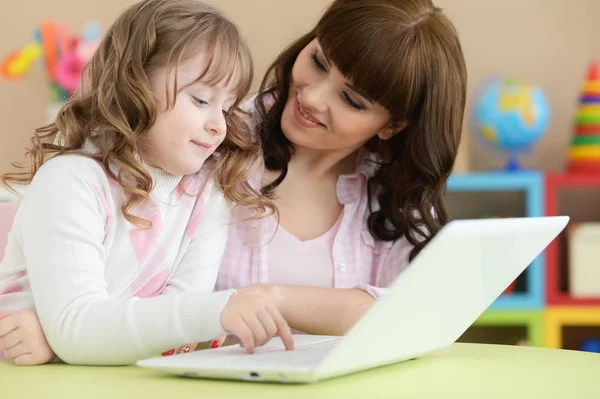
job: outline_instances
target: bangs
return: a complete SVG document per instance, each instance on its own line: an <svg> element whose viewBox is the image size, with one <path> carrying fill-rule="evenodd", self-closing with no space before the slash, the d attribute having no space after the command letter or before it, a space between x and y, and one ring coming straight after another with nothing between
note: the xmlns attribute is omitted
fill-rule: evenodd
<svg viewBox="0 0 600 399"><path fill-rule="evenodd" d="M227 21L223 20L208 29L199 28L196 32L191 32L176 45L170 55L169 59L177 61L168 62L167 69L174 70L175 80L175 85L173 93L173 104L175 99L175 93L179 92L177 81L178 68L180 63L198 53L199 49L197 43L202 43L200 50L206 55L206 66L199 74L197 78L186 86L200 82L210 86L222 85L226 86L233 85L232 89L236 96L236 108L249 91L252 83L253 75L253 62L249 48L234 25Z"/></svg>
<svg viewBox="0 0 600 399"><path fill-rule="evenodd" d="M415 84L422 80L416 75L420 69L415 67L417 62L414 51L409 51L416 39L415 30L403 28L400 22L382 16L382 12L373 12L373 16L367 24L364 15L368 12L361 9L359 13L351 7L341 8L332 8L320 21L315 30L316 37L325 55L348 80L359 89L361 94L369 100L385 107L396 120L407 120L413 111L409 108L414 99L423 96L422 89ZM362 15L361 21L356 20L357 13Z"/></svg>
<svg viewBox="0 0 600 399"><path fill-rule="evenodd" d="M214 32L214 36L210 38L206 51L208 57L206 69L200 74L196 81L212 85L222 84L226 86L232 85L238 103L243 99L250 89L253 77L253 64L251 55L248 47L235 28L228 24L217 31Z"/></svg>

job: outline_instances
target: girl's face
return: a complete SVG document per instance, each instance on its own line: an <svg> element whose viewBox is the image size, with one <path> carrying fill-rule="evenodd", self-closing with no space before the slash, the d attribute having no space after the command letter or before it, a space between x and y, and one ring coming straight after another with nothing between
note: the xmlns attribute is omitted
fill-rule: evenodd
<svg viewBox="0 0 600 399"><path fill-rule="evenodd" d="M351 153L359 148L375 135L383 139L389 139L402 127L391 122L391 116L384 107L371 101L362 95L359 90L352 85L325 56L316 38L299 53L292 70L288 99L282 115L281 127L285 135L294 145L317 150Z"/></svg>
<svg viewBox="0 0 600 399"><path fill-rule="evenodd" d="M174 87L174 74L167 75L166 68L159 68L149 73L150 87L154 94L158 111L155 123L148 131L141 146L142 159L151 166L158 167L174 175L187 175L197 173L207 159L224 140L226 132L226 115L236 100L235 79L231 79L228 85L219 84L213 87L199 82L193 83L206 66L206 58L203 51L180 63L177 74L177 83L180 90L176 95L174 107L167 110L167 87Z"/></svg>

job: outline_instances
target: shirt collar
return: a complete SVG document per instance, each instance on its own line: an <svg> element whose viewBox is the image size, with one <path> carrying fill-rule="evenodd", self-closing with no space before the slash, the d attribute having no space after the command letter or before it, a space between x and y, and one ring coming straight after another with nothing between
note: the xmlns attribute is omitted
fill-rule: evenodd
<svg viewBox="0 0 600 399"><path fill-rule="evenodd" d="M340 204L345 205L353 203L361 199L362 191L366 189L366 181L376 174L380 160L378 155L368 151L364 148L360 148L357 158L354 172L348 174L344 174L339 177L337 184L337 194Z"/></svg>

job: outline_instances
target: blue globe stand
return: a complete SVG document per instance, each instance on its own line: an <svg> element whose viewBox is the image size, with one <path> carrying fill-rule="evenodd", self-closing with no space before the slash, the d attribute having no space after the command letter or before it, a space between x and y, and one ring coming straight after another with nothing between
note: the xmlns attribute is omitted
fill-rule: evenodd
<svg viewBox="0 0 600 399"><path fill-rule="evenodd" d="M510 172L519 172L523 171L523 169L519 164L518 159L518 155L517 157L516 153L509 152L508 155L508 159L507 163L505 167L505 171Z"/></svg>

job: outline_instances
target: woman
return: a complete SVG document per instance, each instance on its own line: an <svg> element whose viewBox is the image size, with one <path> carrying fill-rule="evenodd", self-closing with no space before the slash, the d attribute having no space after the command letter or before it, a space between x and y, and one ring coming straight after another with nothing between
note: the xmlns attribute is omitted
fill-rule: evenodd
<svg viewBox="0 0 600 399"><path fill-rule="evenodd" d="M458 151L466 94L466 68L457 32L445 15L428 0L335 0L314 29L289 46L274 62L264 78L259 95L251 102L252 126L263 144L265 170L251 181L252 185L275 200L279 217L239 222L230 229L226 253L217 283L217 290L238 288L263 296L275 304L293 328L311 334L342 335L385 293L386 288L448 220L442 197ZM38 328L34 318L23 314L12 314L13 324L23 323ZM33 332L32 346L44 347L43 335ZM235 209L240 218L246 213L243 209ZM40 355L36 362L49 360ZM253 326L269 330L271 326Z"/></svg>
<svg viewBox="0 0 600 399"><path fill-rule="evenodd" d="M389 284L438 231L447 219L442 197L459 145L466 91L466 73L464 60L456 31L446 17L428 0L335 0L314 29L287 48L270 67L255 101L255 122L263 147L266 170L263 176L256 176L255 186L274 199L279 211L279 221L243 223L230 230L226 255L217 284L218 290L258 284L271 284L253 287L274 299L293 328L312 334L344 334L362 315Z"/></svg>

